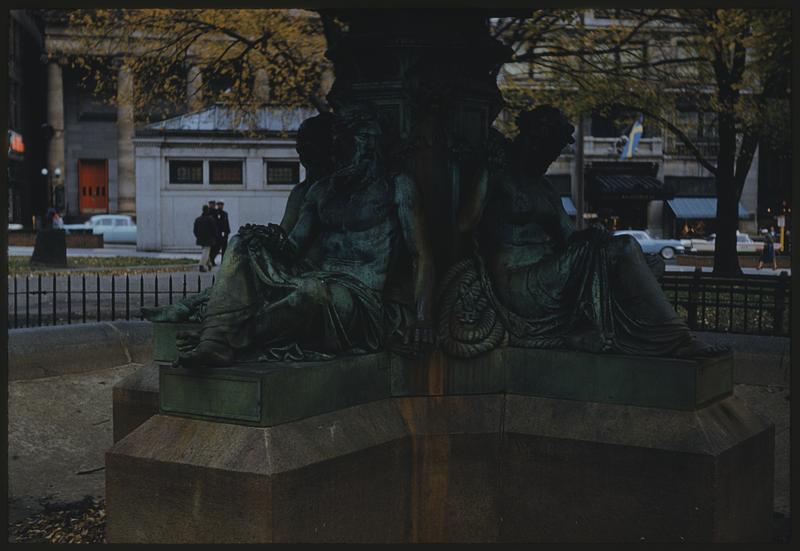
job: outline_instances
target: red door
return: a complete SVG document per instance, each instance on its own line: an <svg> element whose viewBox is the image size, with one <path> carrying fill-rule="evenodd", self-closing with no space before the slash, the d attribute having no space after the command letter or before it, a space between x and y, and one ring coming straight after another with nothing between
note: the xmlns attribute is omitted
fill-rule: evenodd
<svg viewBox="0 0 800 551"><path fill-rule="evenodd" d="M78 161L79 196L80 200L79 202L81 214L108 213L108 164L107 160L85 160L83 159Z"/></svg>

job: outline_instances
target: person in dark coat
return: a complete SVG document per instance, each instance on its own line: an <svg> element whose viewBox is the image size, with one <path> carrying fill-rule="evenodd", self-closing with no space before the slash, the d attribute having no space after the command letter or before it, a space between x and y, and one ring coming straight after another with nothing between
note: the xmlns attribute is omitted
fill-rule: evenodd
<svg viewBox="0 0 800 551"><path fill-rule="evenodd" d="M228 237L230 233L230 228L228 214L224 209L224 202L219 200L216 203L216 208L214 212L217 228L217 245L223 258L227 247ZM220 264L222 261L221 257Z"/></svg>
<svg viewBox="0 0 800 551"><path fill-rule="evenodd" d="M211 246L210 251L210 266L217 266L215 261L216 257L219 253L219 244L217 241L217 237L218 231L215 227L214 236L214 242ZM216 200L208 200L208 210L210 215L216 224L216 218L215 214L216 208Z"/></svg>
<svg viewBox="0 0 800 551"><path fill-rule="evenodd" d="M196 244L202 247L202 251L199 269L201 272L210 271L212 265L210 260L211 248L216 240L216 224L214 219L208 206L204 204L201 216L195 219L194 226L194 234L196 238Z"/></svg>
<svg viewBox="0 0 800 551"><path fill-rule="evenodd" d="M759 270L763 268L765 264L772 263L773 270L777 270L777 265L775 251L774 240L771 234L769 232L765 234L764 244L759 261L757 269Z"/></svg>

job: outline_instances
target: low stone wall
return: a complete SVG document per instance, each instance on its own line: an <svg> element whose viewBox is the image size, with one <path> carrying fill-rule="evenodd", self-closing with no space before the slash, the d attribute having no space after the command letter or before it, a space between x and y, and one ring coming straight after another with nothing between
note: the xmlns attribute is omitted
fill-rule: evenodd
<svg viewBox="0 0 800 551"><path fill-rule="evenodd" d="M66 235L66 246L69 248L103 248L104 244L103 236L89 233L70 233ZM20 246L31 247L35 246L36 236L36 232L28 231L21 232L8 232L8 246Z"/></svg>
<svg viewBox="0 0 800 551"><path fill-rule="evenodd" d="M134 363L146 363L152 359L152 323L144 321L119 321L18 329L8 330L9 381L29 379L90 371Z"/></svg>

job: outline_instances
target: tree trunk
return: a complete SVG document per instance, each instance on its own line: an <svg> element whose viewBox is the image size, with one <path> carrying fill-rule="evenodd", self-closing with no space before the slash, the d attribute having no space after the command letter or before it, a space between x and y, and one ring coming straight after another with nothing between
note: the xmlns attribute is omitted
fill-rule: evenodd
<svg viewBox="0 0 800 551"><path fill-rule="evenodd" d="M736 249L736 238L738 227L738 205L740 196L731 180L720 182L720 175L717 175L717 193L716 232L713 274L718 275L738 275L742 273L739 264L738 253Z"/></svg>
<svg viewBox="0 0 800 551"><path fill-rule="evenodd" d="M719 150L717 162L717 170L715 183L717 195L716 231L713 273L717 275L741 275L741 271L736 246L736 238L738 227L738 205L741 189L735 181L735 174L734 170L736 150L736 138L734 120L730 112L719 113Z"/></svg>

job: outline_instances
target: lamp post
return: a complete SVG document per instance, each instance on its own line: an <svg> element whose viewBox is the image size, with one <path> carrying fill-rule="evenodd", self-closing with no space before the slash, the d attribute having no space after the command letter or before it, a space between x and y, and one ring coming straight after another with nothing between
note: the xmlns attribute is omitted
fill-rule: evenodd
<svg viewBox="0 0 800 551"><path fill-rule="evenodd" d="M61 171L60 167L55 167L52 173L46 168L41 168L41 175L47 179L47 185L50 207L57 208L61 211L65 210L65 206L58 197L57 188L60 187ZM54 184L54 178L56 182Z"/></svg>
<svg viewBox="0 0 800 551"><path fill-rule="evenodd" d="M48 194L49 204L51 208L55 206L53 190L52 185L52 179L49 172L46 167L41 169L41 174L46 180Z"/></svg>
<svg viewBox="0 0 800 551"><path fill-rule="evenodd" d="M66 197L64 193L63 183L61 179L61 171L60 167L55 167L53 171L53 178L54 180L53 184L54 204L63 214L66 214Z"/></svg>

